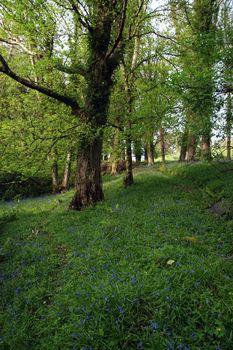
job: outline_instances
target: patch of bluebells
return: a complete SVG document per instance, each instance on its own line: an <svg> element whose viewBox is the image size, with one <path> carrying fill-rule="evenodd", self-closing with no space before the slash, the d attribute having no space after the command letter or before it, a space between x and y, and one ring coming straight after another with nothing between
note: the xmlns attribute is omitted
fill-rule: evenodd
<svg viewBox="0 0 233 350"><path fill-rule="evenodd" d="M118 311L122 314L126 313L125 312L125 311L122 306L118 305L117 304Z"/></svg>
<svg viewBox="0 0 233 350"><path fill-rule="evenodd" d="M186 350L190 350L188 346L187 348L186 344L185 346L184 343L180 342L177 348L180 349Z"/></svg>
<svg viewBox="0 0 233 350"><path fill-rule="evenodd" d="M75 332L73 332L69 335L74 339L77 339L79 336L79 334Z"/></svg>
<svg viewBox="0 0 233 350"><path fill-rule="evenodd" d="M131 284L133 285L137 284L137 278L134 276L132 276L131 279Z"/></svg>
<svg viewBox="0 0 233 350"><path fill-rule="evenodd" d="M137 349L143 349L143 342L141 340L137 342Z"/></svg>

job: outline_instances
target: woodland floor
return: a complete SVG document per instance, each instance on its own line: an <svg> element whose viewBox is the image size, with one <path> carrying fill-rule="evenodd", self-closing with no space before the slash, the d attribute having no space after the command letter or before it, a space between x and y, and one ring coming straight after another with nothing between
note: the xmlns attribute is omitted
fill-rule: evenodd
<svg viewBox="0 0 233 350"><path fill-rule="evenodd" d="M127 189L122 188L122 176L105 178L105 188L106 200L95 207L79 212L68 211L67 207L73 193L23 201L10 206L4 203L0 204L0 298L0 350L124 350L139 349L170 350L174 349L199 350L233 350L233 285L232 281L233 267L232 261L233 205L233 164L198 164L187 166L175 166L163 171L153 168L140 168L135 177L135 185ZM223 210L222 215L214 215L209 209L219 202Z"/></svg>

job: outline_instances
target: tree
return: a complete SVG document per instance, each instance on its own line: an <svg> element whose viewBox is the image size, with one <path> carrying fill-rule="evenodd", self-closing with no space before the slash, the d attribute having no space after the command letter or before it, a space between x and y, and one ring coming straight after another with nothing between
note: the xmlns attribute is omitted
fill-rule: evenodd
<svg viewBox="0 0 233 350"><path fill-rule="evenodd" d="M54 32L54 23L56 23L56 29L58 34L60 29L53 14L72 17L74 30L78 24L81 34L85 34L88 58L84 67L79 62L70 66L64 65L65 59L69 62L72 57L61 57L62 64L56 65L57 69L64 71L68 74L81 74L85 81L85 94L81 105L82 98L76 95L76 91L65 94L19 75L11 68L1 53L0 58L0 71L16 81L30 89L36 90L70 107L73 115L79 120L82 131L79 142L79 148L77 158L76 183L76 192L69 208L79 210L98 201L102 201L104 197L102 185L100 164L101 160L103 137L103 128L106 124L108 106L113 74L119 64L122 51L122 36L125 23L128 0L120 2L107 0L89 1L85 2L69 0L67 6L63 6L54 1L43 4L39 1L31 2L23 0L12 13L13 4L8 0L6 4L1 2L1 7L11 15L11 20L21 20L20 30L23 26L23 33L28 30L30 41L39 43L42 47L41 51L36 54L43 55L43 49L47 42L47 36L50 31ZM24 18L24 13L30 14L37 23L33 28L28 26L28 18ZM38 34L38 21L44 35ZM20 31L18 34L17 42L21 43ZM50 57L46 56L47 63L52 63ZM26 47L29 42L23 38L26 42ZM60 41L57 45L63 45Z"/></svg>

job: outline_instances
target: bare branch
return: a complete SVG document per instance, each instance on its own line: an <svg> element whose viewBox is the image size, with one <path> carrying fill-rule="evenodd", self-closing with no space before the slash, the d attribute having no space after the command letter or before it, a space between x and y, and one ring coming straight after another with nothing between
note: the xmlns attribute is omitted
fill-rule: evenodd
<svg viewBox="0 0 233 350"><path fill-rule="evenodd" d="M30 55L35 55L35 53L30 50L24 45L19 41L17 39L13 38L8 39L0 38L0 42L2 42L6 44L7 45L14 46L18 46L25 52Z"/></svg>

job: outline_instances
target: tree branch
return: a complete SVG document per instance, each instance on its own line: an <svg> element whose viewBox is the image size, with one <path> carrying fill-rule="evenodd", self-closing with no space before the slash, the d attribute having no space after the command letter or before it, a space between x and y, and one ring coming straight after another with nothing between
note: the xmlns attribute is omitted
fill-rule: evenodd
<svg viewBox="0 0 233 350"><path fill-rule="evenodd" d="M14 46L18 46L25 52L30 55L35 55L35 53L30 50L19 41L15 39L10 39L12 38L8 39L0 38L0 42L2 42L6 44L7 45Z"/></svg>
<svg viewBox="0 0 233 350"><path fill-rule="evenodd" d="M1 62L0 68L0 72L1 72L5 74L14 80L27 87L34 90L38 91L47 96L55 99L67 105L68 105L74 109L79 110L81 109L76 100L68 96L61 95L50 89L40 86L34 82L26 79L19 76L11 70L7 63L1 54L0 55L0 64Z"/></svg>
<svg viewBox="0 0 233 350"><path fill-rule="evenodd" d="M82 14L80 12L78 7L74 2L73 0L69 0L70 3L74 12L75 12L78 17L78 19L80 23L84 28L88 29L89 32L93 32L93 29L89 23L82 18Z"/></svg>
<svg viewBox="0 0 233 350"><path fill-rule="evenodd" d="M78 64L74 64L70 66L67 66L60 63L56 63L55 66L56 69L62 72L69 74L78 74L84 77L88 76L87 75L87 73L85 69L82 65Z"/></svg>
<svg viewBox="0 0 233 350"><path fill-rule="evenodd" d="M106 59L107 59L112 55L117 48L122 38L122 36L124 28L126 18L126 14L128 2L128 0L124 0L122 12L122 16L120 28L118 35L112 48L108 54L107 52Z"/></svg>

